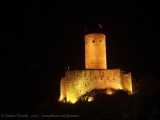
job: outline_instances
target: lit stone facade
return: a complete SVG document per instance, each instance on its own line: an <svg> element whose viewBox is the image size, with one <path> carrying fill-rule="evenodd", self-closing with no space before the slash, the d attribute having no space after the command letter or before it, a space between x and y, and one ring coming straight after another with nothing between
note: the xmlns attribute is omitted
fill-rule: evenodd
<svg viewBox="0 0 160 120"><path fill-rule="evenodd" d="M95 89L117 90L122 90L122 89L130 94L132 94L132 84L131 73L125 73L123 72L119 69L107 69L106 54L106 38L104 34L96 33L92 33L94 34L89 34L85 36L85 65L86 69L84 70L70 70L66 71L65 76L61 78L60 87L60 96L59 100L67 102L74 103L79 100L80 97L88 92L89 92Z"/></svg>
<svg viewBox="0 0 160 120"><path fill-rule="evenodd" d="M106 36L104 34L92 33L93 34L89 34L85 35L85 63L86 69L107 69L106 54Z"/></svg>

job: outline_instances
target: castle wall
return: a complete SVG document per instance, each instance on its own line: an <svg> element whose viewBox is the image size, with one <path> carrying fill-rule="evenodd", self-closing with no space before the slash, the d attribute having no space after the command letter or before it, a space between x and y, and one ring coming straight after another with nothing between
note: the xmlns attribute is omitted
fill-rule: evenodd
<svg viewBox="0 0 160 120"><path fill-rule="evenodd" d="M105 70L78 70L66 71L65 78L64 76L61 80L61 94L60 96L61 100L65 98L66 98L67 102L75 103L81 96L94 89L114 89L118 90L119 89L123 89L126 91L132 91L131 86L131 74L124 74L119 70L121 69L115 69L109 70L111 69L107 69Z"/></svg>
<svg viewBox="0 0 160 120"><path fill-rule="evenodd" d="M127 90L129 94L132 94L132 84L131 73L127 73L129 74L122 74L122 77L123 81L122 82L123 88L126 92Z"/></svg>
<svg viewBox="0 0 160 120"><path fill-rule="evenodd" d="M66 90L67 92L66 88L67 84L66 83L65 77L62 77L60 83L60 96L59 100L61 101L67 97L66 94Z"/></svg>
<svg viewBox="0 0 160 120"><path fill-rule="evenodd" d="M107 69L106 54L106 38L104 34L96 33L91 33L93 34L89 34L85 35L85 65L86 69Z"/></svg>

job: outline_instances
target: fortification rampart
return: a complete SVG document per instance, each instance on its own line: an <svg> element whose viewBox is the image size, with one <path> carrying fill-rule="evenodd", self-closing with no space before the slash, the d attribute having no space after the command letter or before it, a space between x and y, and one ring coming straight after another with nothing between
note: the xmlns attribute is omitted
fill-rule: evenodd
<svg viewBox="0 0 160 120"><path fill-rule="evenodd" d="M67 102L71 102L72 103L76 102L81 96L88 92L89 92L94 89L113 89L118 90L122 89L130 93L132 92L131 81L131 75L130 73L126 74L122 73L120 69L107 69L105 70L78 70L66 71L65 77L62 77L61 82L61 93L60 98L61 100L66 99Z"/></svg>

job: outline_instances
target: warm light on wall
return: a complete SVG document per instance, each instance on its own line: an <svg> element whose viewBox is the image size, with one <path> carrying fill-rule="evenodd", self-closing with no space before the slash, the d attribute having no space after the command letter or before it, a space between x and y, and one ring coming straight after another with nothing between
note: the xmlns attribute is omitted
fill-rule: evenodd
<svg viewBox="0 0 160 120"><path fill-rule="evenodd" d="M120 69L109 69L103 70L103 69L101 70L74 70L66 71L65 77L62 77L61 82L61 90L60 101L65 101L70 103L74 103L78 101L80 97L88 92L92 91L94 89L107 89L106 94L112 95L113 93L114 95L114 90L123 90L129 93L132 93L132 88L131 77L131 73L125 74L120 71ZM88 101L86 97L85 102L86 100ZM91 99L90 97L89 99Z"/></svg>
<svg viewBox="0 0 160 120"><path fill-rule="evenodd" d="M106 36L104 34L96 33L91 33L93 34L89 34L85 35L85 65L86 69L107 69L106 53Z"/></svg>
<svg viewBox="0 0 160 120"><path fill-rule="evenodd" d="M123 90L129 93L130 94L132 94L132 84L131 73L125 74L127 73L123 73L120 69L107 69L106 48L106 36L103 34L97 33L93 33L91 34L85 35L85 70L72 70L66 71L65 76L61 78L60 87L60 96L59 101L70 103L74 104L75 103L84 95L89 92L95 89L107 89L105 94L111 95L115 93L115 90ZM86 96L88 97L84 97L84 101L88 101L89 102L94 100L94 96Z"/></svg>

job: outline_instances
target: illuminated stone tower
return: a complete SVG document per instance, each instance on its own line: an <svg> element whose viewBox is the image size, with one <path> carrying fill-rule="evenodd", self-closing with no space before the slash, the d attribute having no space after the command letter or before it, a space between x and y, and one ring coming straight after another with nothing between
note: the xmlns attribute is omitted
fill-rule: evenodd
<svg viewBox="0 0 160 120"><path fill-rule="evenodd" d="M88 93L95 89L102 89L106 91L106 94L113 94L118 90L122 90L122 89L130 94L132 94L132 83L131 72L127 73L120 70L120 68L116 69L108 69L107 66L106 44L106 38L105 34L102 33L104 32L94 30L92 33L91 31L84 36L85 46L85 69L81 70L69 70L65 71L65 75L61 77L60 86L60 94L59 101L70 103L74 103L78 101L81 97L87 93ZM90 101L94 100L93 96L86 96L84 101ZM99 29L100 27L102 31L103 26L99 24Z"/></svg>
<svg viewBox="0 0 160 120"><path fill-rule="evenodd" d="M96 33L93 33L85 35L85 68L88 69L107 69L107 65L106 52L106 36L104 34Z"/></svg>

